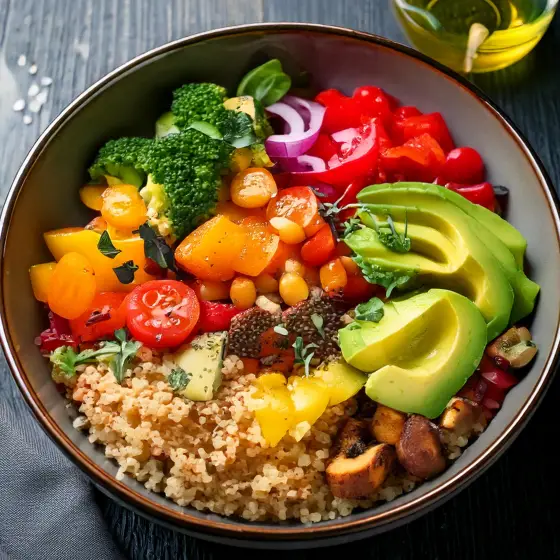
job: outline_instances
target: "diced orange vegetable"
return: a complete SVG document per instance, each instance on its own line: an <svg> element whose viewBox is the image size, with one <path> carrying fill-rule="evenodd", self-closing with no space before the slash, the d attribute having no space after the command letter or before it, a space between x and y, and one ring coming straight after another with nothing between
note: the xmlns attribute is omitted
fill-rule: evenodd
<svg viewBox="0 0 560 560"><path fill-rule="evenodd" d="M179 266L196 277L203 280L218 280L225 281L231 279L235 272L234 267L235 255L239 255L244 245L245 239L245 232L241 227L222 215L218 215L203 224L191 233L180 243L175 252L175 257Z"/></svg>
<svg viewBox="0 0 560 560"><path fill-rule="evenodd" d="M55 313L66 319L74 319L80 316L90 307L96 292L96 282L93 268L87 258L77 252L69 252L60 259L53 272L48 287L47 301L50 309Z"/></svg>
<svg viewBox="0 0 560 560"><path fill-rule="evenodd" d="M355 276L361 274L360 268L352 258L348 256L341 256L340 259L341 262L348 275Z"/></svg>
<svg viewBox="0 0 560 560"><path fill-rule="evenodd" d="M238 224L246 218L251 216L257 218L261 221L266 221L266 213L264 208L249 209L238 206L230 201L223 201L217 203L216 210L216 215L223 215L233 222Z"/></svg>
<svg viewBox="0 0 560 560"><path fill-rule="evenodd" d="M278 272L284 270L284 265L287 260L291 258L299 259L300 255L300 245L289 245L281 241L279 241L278 247L270 263L267 267L264 272L274 275Z"/></svg>
<svg viewBox="0 0 560 560"><path fill-rule="evenodd" d="M325 221L318 213L315 217L304 229L306 237L309 238L313 237L322 227L326 225Z"/></svg>
<svg viewBox="0 0 560 560"><path fill-rule="evenodd" d="M127 230L131 230L135 229L145 222L147 218L147 210L146 205L139 193L138 188L133 185L122 184L108 187L103 191L103 202L101 210L101 214L108 224L118 229Z"/></svg>
<svg viewBox="0 0 560 560"><path fill-rule="evenodd" d="M98 250L97 246L101 235L94 231L81 228L65 228L57 230L52 230L45 233L44 237L47 247L58 262L67 253L76 252L86 257L93 267L98 292L109 291L129 291L139 284L155 278L144 271L146 260L144 253L144 241L137 236L121 240L112 240L115 247L121 251L114 259L105 256ZM135 272L134 281L130 284L121 284L113 269L130 260L140 268Z"/></svg>
<svg viewBox="0 0 560 560"><path fill-rule="evenodd" d="M84 205L89 208L96 211L101 211L103 204L103 194L107 187L108 186L90 185L86 185L80 189L79 194L81 200Z"/></svg>
<svg viewBox="0 0 560 560"><path fill-rule="evenodd" d="M199 299L205 301L215 301L224 300L229 298L230 285L226 282L207 280L198 280L191 286Z"/></svg>
<svg viewBox="0 0 560 560"><path fill-rule="evenodd" d="M267 170L263 168L247 168L236 175L233 180L230 189L231 198L234 203L243 208L259 208L264 207L277 192L277 186L271 173Z"/></svg>
<svg viewBox="0 0 560 560"><path fill-rule="evenodd" d="M49 262L31 266L29 271L32 289L35 297L38 301L47 302L48 292L48 288L55 268L57 263L55 262Z"/></svg>
<svg viewBox="0 0 560 560"><path fill-rule="evenodd" d="M295 222L305 229L308 227L320 229L321 225L321 219L319 215L317 198L313 192L309 187L290 187L279 192L277 196L270 201L267 207L267 217L269 221L273 218L279 216L289 219ZM306 230L306 234L312 235L311 230L308 234Z"/></svg>
<svg viewBox="0 0 560 560"><path fill-rule="evenodd" d="M234 305L239 309L245 310L253 306L257 296L255 284L251 279L243 277L237 277L231 282L230 293L230 297Z"/></svg>
<svg viewBox="0 0 560 560"><path fill-rule="evenodd" d="M246 217L239 225L244 234L241 250L236 252L230 250L228 254L231 263L233 259L233 266L237 272L250 276L257 276L263 272L271 263L276 253L280 240L278 236L272 232L267 223L261 221L255 217ZM235 254L238 258L232 259Z"/></svg>
<svg viewBox="0 0 560 560"><path fill-rule="evenodd" d="M324 290L329 293L338 292L342 290L346 286L348 279L346 271L339 258L336 258L323 265L320 270L320 276L321 284Z"/></svg>

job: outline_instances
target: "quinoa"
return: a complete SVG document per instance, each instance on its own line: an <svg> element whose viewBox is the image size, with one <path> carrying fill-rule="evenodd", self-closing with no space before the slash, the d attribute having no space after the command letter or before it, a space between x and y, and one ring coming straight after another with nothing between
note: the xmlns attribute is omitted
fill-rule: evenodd
<svg viewBox="0 0 560 560"><path fill-rule="evenodd" d="M288 433L274 449L266 444L254 415L253 383L255 375L244 372L242 359L234 355L225 357L222 384L213 400L204 402L186 401L175 395L166 381L168 368L157 355L127 371L123 385L119 384L104 364L87 366L67 392L78 406L80 414L74 421L74 427L89 433L89 442L105 446L105 454L119 465L118 480L128 474L143 483L147 489L163 494L178 504L227 516L236 516L251 521L280 521L292 519L307 523L333 519L348 515L356 508L368 508L380 501L389 501L415 488L419 481L402 470L390 475L378 492L367 500L335 499L326 483L324 473L339 428L357 409L356 398L328 408L298 443ZM459 453L463 443L449 440L447 449L449 456Z"/></svg>

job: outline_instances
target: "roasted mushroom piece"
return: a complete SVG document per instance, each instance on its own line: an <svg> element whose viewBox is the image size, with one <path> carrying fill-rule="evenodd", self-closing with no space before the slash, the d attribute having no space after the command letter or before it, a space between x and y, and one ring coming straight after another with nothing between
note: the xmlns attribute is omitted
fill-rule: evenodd
<svg viewBox="0 0 560 560"><path fill-rule="evenodd" d="M473 431L474 426L478 424L485 425L487 421L482 408L475 403L464 398L454 397L449 403L441 417L439 424L441 428L448 430L458 436L469 436Z"/></svg>
<svg viewBox="0 0 560 560"><path fill-rule="evenodd" d="M339 498L350 499L364 498L370 496L379 489L392 470L396 456L394 448L387 444L377 444L368 447L366 439L368 433L366 422L350 418L340 432L336 447L338 452L326 469L326 476L327 482L334 496Z"/></svg>
<svg viewBox="0 0 560 560"><path fill-rule="evenodd" d="M491 358L505 360L513 368L521 368L529 364L535 356L537 352L537 347L532 340L531 335L528 329L524 327L512 327L507 331L492 342L487 349L487 353Z"/></svg>
<svg viewBox="0 0 560 560"><path fill-rule="evenodd" d="M403 413L388 407L382 405L378 405L373 417L371 424L371 433L376 441L393 445L396 445L400 439L401 435L407 416Z"/></svg>
<svg viewBox="0 0 560 560"><path fill-rule="evenodd" d="M443 471L447 465L443 453L438 428L428 419L419 415L411 415L405 422L401 436L396 448L399 461L404 468L412 475L424 479L430 478Z"/></svg>

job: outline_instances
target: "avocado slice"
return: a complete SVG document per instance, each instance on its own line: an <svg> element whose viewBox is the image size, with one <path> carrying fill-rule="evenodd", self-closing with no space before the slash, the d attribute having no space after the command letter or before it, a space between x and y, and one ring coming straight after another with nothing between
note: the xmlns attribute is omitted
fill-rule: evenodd
<svg viewBox="0 0 560 560"><path fill-rule="evenodd" d="M487 341L487 331L485 319L475 304L465 297L449 290L433 289L426 292L398 298L385 304L383 318L378 322L355 321L339 331L339 341L343 357L352 366L365 372L371 372L366 385L366 394L374 401L403 412L421 414L429 418L434 418L440 415L451 398L460 389L475 370L481 360Z"/></svg>
<svg viewBox="0 0 560 560"><path fill-rule="evenodd" d="M523 271L523 258L527 243L520 232L496 214L483 207L472 203L457 193L435 184L404 182L403 183L385 184L369 187L361 192L358 198L364 201L373 201L372 197L378 200L381 195L384 200L393 200L395 190L402 189L409 193L422 193L427 196L445 199L452 203L476 221L477 225L473 229L478 238L484 243L501 265L514 292L514 302L511 314L510 322L514 323L526 316L533 310L540 287L528 278Z"/></svg>
<svg viewBox="0 0 560 560"><path fill-rule="evenodd" d="M425 193L443 198L453 203L490 231L506 245L513 255L518 268L522 271L527 242L521 233L512 225L495 213L479 205L472 203L458 193L435 184L412 182L400 182L391 184L387 183L369 186L362 190L358 196L358 200L364 202L370 193L386 190L419 188Z"/></svg>
<svg viewBox="0 0 560 560"><path fill-rule="evenodd" d="M365 210L359 213L361 219L368 226L349 235L345 240L348 246L368 263L386 268L404 268L416 272L417 283L458 291L476 303L488 323L488 341L498 336L508 325L514 297L512 288L501 266L474 232L474 221L458 208L444 199L425 196L410 190L397 189L393 192L382 191L379 196L370 195L367 200L375 200L376 204L364 203ZM411 250L406 253L396 253L380 242L375 229L375 221L384 222L389 214L392 218L398 233L403 233L407 221L407 234L411 240Z"/></svg>
<svg viewBox="0 0 560 560"><path fill-rule="evenodd" d="M188 344L180 349L172 356L171 361L190 375L190 380L187 386L178 394L192 401L206 401L211 400L221 384L223 360L227 342L227 331L219 332L205 333L196 337Z"/></svg>

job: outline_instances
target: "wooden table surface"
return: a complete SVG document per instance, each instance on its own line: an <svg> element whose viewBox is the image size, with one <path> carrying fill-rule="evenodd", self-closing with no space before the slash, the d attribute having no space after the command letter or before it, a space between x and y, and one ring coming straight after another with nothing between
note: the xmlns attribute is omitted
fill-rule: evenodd
<svg viewBox="0 0 560 560"><path fill-rule="evenodd" d="M405 42L386 0L0 0L0 204L24 155L47 124L81 91L112 69L136 55L171 40L208 29L242 23L272 21L299 21L341 25L382 35ZM560 486L556 480L558 428L557 409L560 392L559 378L522 435L498 463L452 501L409 525L369 540L330 549L328 554L339 553L346 557L444 560L495 557L547 560L560 557L560 542L557 509L560 498ZM536 51L521 63L505 71L476 78L476 82L512 117L538 152L555 183L560 185L560 150L556 149L560 120L560 74L557 67L560 48L560 22L557 18ZM224 546L193 540L159 527L99 496L108 524L127 557L140 560L203 559L224 558L233 551ZM26 95L32 80L46 76L53 78L47 102L29 125L22 123L22 115L11 110L15 100ZM248 559L263 557L322 558L327 551L264 552L242 551ZM0 390L19 398L2 357L0 355ZM36 77L16 63L21 53L38 68Z"/></svg>

